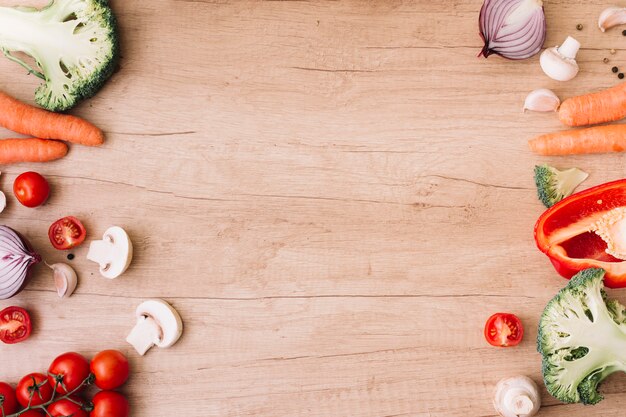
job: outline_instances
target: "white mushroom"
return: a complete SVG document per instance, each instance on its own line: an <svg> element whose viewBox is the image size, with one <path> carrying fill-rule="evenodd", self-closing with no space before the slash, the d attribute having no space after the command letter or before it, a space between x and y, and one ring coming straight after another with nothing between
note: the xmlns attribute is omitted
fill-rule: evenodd
<svg viewBox="0 0 626 417"><path fill-rule="evenodd" d="M525 376L517 376L500 380L497 385L495 391L495 395L493 403L496 410L502 417L530 417L536 415L541 405L541 400L538 387L534 381Z"/></svg>
<svg viewBox="0 0 626 417"><path fill-rule="evenodd" d="M105 277L111 279L116 278L126 271L131 262L133 254L133 248L132 243L128 235L121 227L113 226L106 230L102 240L92 241L87 256L88 259L97 263L100 265L100 273Z"/></svg>
<svg viewBox="0 0 626 417"><path fill-rule="evenodd" d="M618 25L626 24L626 8L618 7L613 6L606 9L600 14L598 21L598 26L603 33L605 30Z"/></svg>
<svg viewBox="0 0 626 417"><path fill-rule="evenodd" d="M537 89L528 94L528 96L526 97L523 111L528 110L540 112L553 112L557 110L560 105L560 101L554 92L548 89Z"/></svg>
<svg viewBox="0 0 626 417"><path fill-rule="evenodd" d="M572 37L568 37L560 47L554 47L546 49L540 56L540 65L546 75L555 80L560 81L567 81L572 79L577 75L579 68L575 58L580 47L580 43Z"/></svg>
<svg viewBox="0 0 626 417"><path fill-rule="evenodd" d="M153 299L142 303L136 308L137 323L128 336L126 340L133 346L140 355L143 355L153 346L164 348L170 347L176 343L182 334L183 328L181 317L173 307L163 300Z"/></svg>
<svg viewBox="0 0 626 417"><path fill-rule="evenodd" d="M6 196L1 190L0 193L0 214L6 207L6 202L7 204ZM1 175L1 171L0 173Z"/></svg>

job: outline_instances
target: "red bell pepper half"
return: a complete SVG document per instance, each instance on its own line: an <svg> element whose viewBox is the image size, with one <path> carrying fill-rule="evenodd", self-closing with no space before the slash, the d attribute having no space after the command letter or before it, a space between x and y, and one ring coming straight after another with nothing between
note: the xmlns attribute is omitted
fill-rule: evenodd
<svg viewBox="0 0 626 417"><path fill-rule="evenodd" d="M587 268L603 268L606 272L604 280L607 286L613 288L626 287L626 261L616 258L606 252L607 245L601 237L591 230L591 226L603 216L613 209L620 207L626 207L626 178L597 186L572 195L559 202L543 213L536 223L534 233L537 247L549 257L557 272L565 278L570 278L578 272Z"/></svg>

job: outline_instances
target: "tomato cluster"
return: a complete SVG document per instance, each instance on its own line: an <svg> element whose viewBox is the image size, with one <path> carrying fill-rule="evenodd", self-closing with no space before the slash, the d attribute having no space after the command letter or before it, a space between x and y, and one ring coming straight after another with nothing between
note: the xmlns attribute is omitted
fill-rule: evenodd
<svg viewBox="0 0 626 417"><path fill-rule="evenodd" d="M20 380L15 390L8 383L0 382L0 416L10 417L14 414L20 412L20 417L40 417L44 416L59 417L63 416L82 417L129 417L129 405L125 396L113 390L122 386L129 377L129 364L125 356L117 350L105 350L95 355L91 362L78 353L70 352L58 356L49 367L47 374L39 373L32 373L25 376ZM89 401L80 394L91 382L104 391L99 392Z"/></svg>

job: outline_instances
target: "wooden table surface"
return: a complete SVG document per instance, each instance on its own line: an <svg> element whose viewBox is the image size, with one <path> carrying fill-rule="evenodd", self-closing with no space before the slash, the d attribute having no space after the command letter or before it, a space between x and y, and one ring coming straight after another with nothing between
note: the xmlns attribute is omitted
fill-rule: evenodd
<svg viewBox="0 0 626 417"><path fill-rule="evenodd" d="M626 42L619 28L602 35L594 24L606 1L546 1L549 46L572 34L584 45L579 54L580 76L568 83L553 82L542 74L537 57L521 62L475 58L482 45L476 29L480 0L427 1L379 0L315 1L180 0L110 1L121 26L123 57L120 70L99 94L73 111L105 129L108 139L100 150L75 146L64 160L43 165L27 164L3 167L0 188L9 195L16 174L35 169L49 178L53 189L48 205L28 210L11 199L1 221L25 234L48 262L63 261L66 254L51 249L46 233L50 222L68 214L81 218L94 239L110 225L125 226L134 241L136 256L130 270L117 280L105 280L85 257L88 244L76 249L73 263L81 279L75 296L61 302L55 294L49 269L40 266L26 290L0 306L19 305L31 311L35 325L32 337L24 344L0 346L0 379L15 382L27 372L44 370L54 356L70 349L90 355L105 348L118 348L129 355L134 372L125 390L136 416L257 416L276 417L493 416L492 389L501 377L525 373L540 383L540 357L535 351L536 323L546 302L565 284L534 246L531 229L543 208L536 198L531 169L538 163L580 167L591 174L585 187L625 176L625 154L543 159L530 153L525 142L535 135L561 128L555 114L521 114L523 99L533 88L552 88L563 98L617 84L609 66L626 64ZM164 297L180 311L186 330L177 346L138 357L124 339L134 323L134 307L144 299ZM597 406L561 405L544 392L542 416L622 416L626 401L626 377L618 376L605 385L606 400ZM511 311L522 317L527 333L521 346L508 350L489 347L481 335L485 319L495 311ZM0 60L0 89L30 103L38 80L7 60Z"/></svg>

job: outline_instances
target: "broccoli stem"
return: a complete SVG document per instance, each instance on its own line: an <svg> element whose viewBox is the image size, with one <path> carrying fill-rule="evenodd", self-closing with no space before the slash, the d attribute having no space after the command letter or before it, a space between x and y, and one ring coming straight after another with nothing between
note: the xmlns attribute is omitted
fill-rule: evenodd
<svg viewBox="0 0 626 417"><path fill-rule="evenodd" d="M17 63L23 67L27 70L29 75L32 74L45 81L46 79L43 73L40 72L35 70L22 60L12 55L6 48L2 48L3 53L8 59Z"/></svg>

